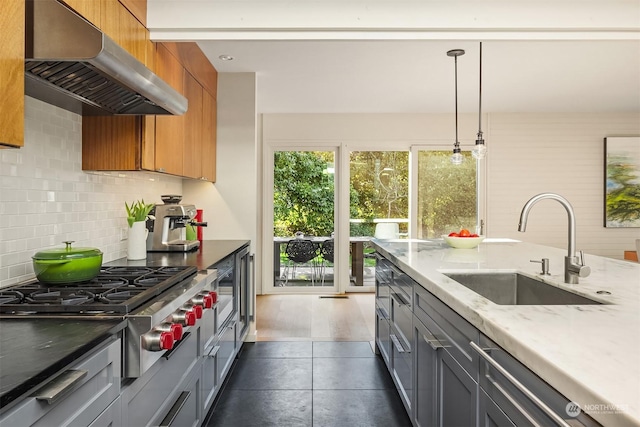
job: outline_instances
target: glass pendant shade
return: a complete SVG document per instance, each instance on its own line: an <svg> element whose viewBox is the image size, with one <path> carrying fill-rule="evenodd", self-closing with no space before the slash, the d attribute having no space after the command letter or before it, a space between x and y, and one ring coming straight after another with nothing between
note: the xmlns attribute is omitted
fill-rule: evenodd
<svg viewBox="0 0 640 427"><path fill-rule="evenodd" d="M484 159L486 155L487 149L485 143L484 145L484 140L482 137L482 132L478 132L478 137L476 140L474 148L472 150L472 156L477 159L480 160Z"/></svg>
<svg viewBox="0 0 640 427"><path fill-rule="evenodd" d="M454 148L453 153L451 157L451 163L455 165L459 165L463 163L464 158L459 148Z"/></svg>

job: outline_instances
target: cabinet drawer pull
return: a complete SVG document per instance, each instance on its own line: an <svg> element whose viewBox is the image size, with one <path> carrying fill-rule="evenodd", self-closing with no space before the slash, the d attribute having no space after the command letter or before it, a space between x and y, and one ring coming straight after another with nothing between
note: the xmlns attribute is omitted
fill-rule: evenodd
<svg viewBox="0 0 640 427"><path fill-rule="evenodd" d="M178 397L178 398L165 417L158 426L161 427L170 427L173 423L178 414L186 402L189 397L191 393L190 391L183 391Z"/></svg>
<svg viewBox="0 0 640 427"><path fill-rule="evenodd" d="M83 378L87 375L88 371L84 370L68 370L57 377L37 392L34 396L38 401L45 401L49 404L53 403L59 398L69 391Z"/></svg>
<svg viewBox="0 0 640 427"><path fill-rule="evenodd" d="M408 305L408 303L404 298L403 296L397 293L393 292L391 292L391 298L396 301L396 302L399 306Z"/></svg>
<svg viewBox="0 0 640 427"><path fill-rule="evenodd" d="M399 353L405 353L405 349L404 349L396 335L392 334L390 334L390 338L392 341L398 352Z"/></svg>
<svg viewBox="0 0 640 427"><path fill-rule="evenodd" d="M220 349L220 347L219 345L215 345L217 346L213 346L210 350L206 351L205 349L206 357L211 358L217 357L216 356Z"/></svg>
<svg viewBox="0 0 640 427"><path fill-rule="evenodd" d="M532 392L521 383L511 374L486 352L479 346L473 342L470 343L471 348L475 350L480 356L500 373L521 392L527 397L548 416L554 420L559 425L563 427L571 427L568 423L541 400Z"/></svg>
<svg viewBox="0 0 640 427"><path fill-rule="evenodd" d="M426 337L428 336L423 334L423 339L431 346L433 350L437 350L440 348L444 348L444 345L436 338L432 335L431 337Z"/></svg>
<svg viewBox="0 0 640 427"><path fill-rule="evenodd" d="M165 352L162 357L164 357L168 361L177 350L186 340L190 334L192 332L185 332L180 340L175 344L173 348Z"/></svg>
<svg viewBox="0 0 640 427"><path fill-rule="evenodd" d="M385 310L377 306L376 311L380 317L388 321L389 319L389 317Z"/></svg>
<svg viewBox="0 0 640 427"><path fill-rule="evenodd" d="M489 378L489 380L492 384L503 396L505 398L515 407L518 411L523 416L535 427L543 427L526 411L514 397L509 394L507 390L506 390L492 378Z"/></svg>

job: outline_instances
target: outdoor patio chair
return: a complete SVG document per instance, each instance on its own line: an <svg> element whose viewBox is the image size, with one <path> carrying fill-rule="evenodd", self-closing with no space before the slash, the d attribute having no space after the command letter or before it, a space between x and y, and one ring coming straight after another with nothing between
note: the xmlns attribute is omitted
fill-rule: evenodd
<svg viewBox="0 0 640 427"><path fill-rule="evenodd" d="M312 285L315 285L316 273L317 268L316 259L319 254L319 245L311 240L296 238L288 242L285 249L285 253L287 257L287 261L284 272L285 278L285 286L287 285L289 278L289 271L291 271L291 280L295 280L296 274L296 268L299 266L305 266L310 272Z"/></svg>
<svg viewBox="0 0 640 427"><path fill-rule="evenodd" d="M323 242L320 248L320 252L322 259L321 273L322 281L322 285L324 286L327 264L334 264L334 239L330 239Z"/></svg>

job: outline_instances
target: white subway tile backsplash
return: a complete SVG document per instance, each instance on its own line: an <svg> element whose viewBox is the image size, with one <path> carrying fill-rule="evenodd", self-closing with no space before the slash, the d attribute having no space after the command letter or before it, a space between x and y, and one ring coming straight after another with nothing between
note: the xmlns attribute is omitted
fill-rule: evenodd
<svg viewBox="0 0 640 427"><path fill-rule="evenodd" d="M97 247L104 252L104 263L126 256L126 241L120 240L120 230L126 226L124 203L144 198L148 202L160 202L160 194L182 194L182 182L180 178L141 172L119 173L85 172L81 170L82 133L81 116L28 97L25 104L25 143L23 148L0 150L0 157L0 288L34 277L30 256L38 251L50 247L61 247L64 240L74 240L77 246Z"/></svg>

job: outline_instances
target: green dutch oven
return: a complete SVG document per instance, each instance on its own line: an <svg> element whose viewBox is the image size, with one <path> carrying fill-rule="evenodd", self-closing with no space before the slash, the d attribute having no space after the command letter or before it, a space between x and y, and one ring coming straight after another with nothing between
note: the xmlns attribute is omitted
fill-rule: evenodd
<svg viewBox="0 0 640 427"><path fill-rule="evenodd" d="M59 248L43 250L36 253L32 258L34 271L38 280L43 283L48 284L71 284L90 280L97 276L101 267L103 254L99 249L93 248L71 248L72 241L65 241L66 248Z"/></svg>

